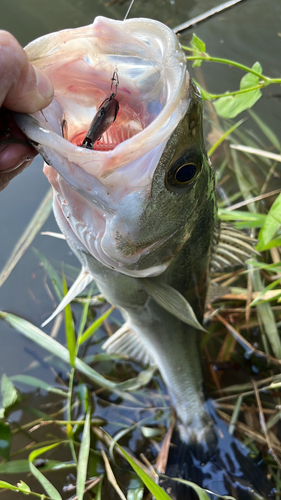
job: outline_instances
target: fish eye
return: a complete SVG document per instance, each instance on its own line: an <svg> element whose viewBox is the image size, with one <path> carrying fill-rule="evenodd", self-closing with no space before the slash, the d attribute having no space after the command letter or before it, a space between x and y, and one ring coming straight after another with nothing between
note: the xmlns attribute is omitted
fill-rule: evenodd
<svg viewBox="0 0 281 500"><path fill-rule="evenodd" d="M195 164L191 163L187 163L179 167L177 171L175 173L175 180L180 183L184 183L185 184L191 182L195 176L197 172L197 167Z"/></svg>
<svg viewBox="0 0 281 500"><path fill-rule="evenodd" d="M196 153L188 153L183 157L176 161L169 169L166 173L166 177L165 182L166 186L169 190L177 192L181 190L190 184L196 177L202 163L202 156Z"/></svg>

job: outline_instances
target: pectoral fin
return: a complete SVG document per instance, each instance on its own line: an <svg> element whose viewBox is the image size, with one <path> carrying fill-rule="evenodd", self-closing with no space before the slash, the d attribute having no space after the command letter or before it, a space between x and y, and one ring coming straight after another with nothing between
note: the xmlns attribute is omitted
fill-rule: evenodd
<svg viewBox="0 0 281 500"><path fill-rule="evenodd" d="M140 338L132 329L128 323L126 323L121 327L102 345L102 349L106 350L109 353L118 353L123 354L140 362L144 364L154 364L152 359L145 345Z"/></svg>
<svg viewBox="0 0 281 500"><path fill-rule="evenodd" d="M176 317L182 321L199 330L205 331L202 325L198 321L194 312L191 306L187 300L175 289L166 284L158 283L151 279L147 278L143 278L138 280L139 284L141 284L148 294L161 306L166 310Z"/></svg>
<svg viewBox="0 0 281 500"><path fill-rule="evenodd" d="M68 292L60 303L56 309L48 319L40 326L43 327L49 323L53 319L63 310L65 306L71 302L75 297L85 289L87 285L93 281L93 277L89 272L82 268L82 269L76 280L71 287Z"/></svg>

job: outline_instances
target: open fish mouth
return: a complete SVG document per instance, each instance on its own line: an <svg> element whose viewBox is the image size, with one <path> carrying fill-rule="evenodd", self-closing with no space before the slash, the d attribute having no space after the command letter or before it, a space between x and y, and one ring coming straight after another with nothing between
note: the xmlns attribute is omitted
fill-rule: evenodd
<svg viewBox="0 0 281 500"><path fill-rule="evenodd" d="M163 238L153 239L140 246L133 243L139 240L136 230L136 218L140 218L151 195L151 186L154 173L171 135L186 113L189 105L189 79L184 54L175 35L164 24L147 19L131 19L124 22L97 17L92 25L47 35L32 42L25 48L31 62L45 71L53 83L55 94L53 102L43 111L30 115L17 115L16 121L48 164L56 170L57 176L48 165L45 172L53 186L61 225L70 225L74 234L92 255L106 265L133 276L147 276L161 273L168 263L158 263L152 270L142 269L141 259L158 241L162 244ZM110 96L110 85L114 69L118 69L119 83L116 99L119 103L119 111L115 121L94 145L93 151L81 147L89 126L101 103ZM126 248L120 241L130 241L130 249ZM124 213L134 211L131 221ZM83 235L87 231L87 246Z"/></svg>

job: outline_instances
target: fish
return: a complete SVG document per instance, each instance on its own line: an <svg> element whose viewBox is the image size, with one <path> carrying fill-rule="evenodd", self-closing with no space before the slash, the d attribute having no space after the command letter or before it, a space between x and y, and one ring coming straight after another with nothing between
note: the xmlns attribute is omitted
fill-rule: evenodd
<svg viewBox="0 0 281 500"><path fill-rule="evenodd" d="M165 25L157 21L142 18L117 21L98 16L91 25L46 35L30 43L25 49L31 62L46 72L53 84L55 91L53 102L43 111L31 115L15 114L15 121L45 161L44 171L54 189L53 208L57 222L69 245L82 264L82 270L73 286L49 320L93 280L109 303L119 308L126 323L102 346L109 352L122 353L140 362L157 366L165 383L177 416L176 438L179 444L175 455L181 461L176 470L171 460L171 472L190 480L195 470L197 483L219 494L242 492L239 498L250 499L254 489L266 498L271 487L266 481L251 480L258 475L253 464L248 464L245 450L237 440L222 430L226 427L206 404L199 347L206 297L213 271L244 261L253 254L253 243L247 235L219 221L216 200L215 173L205 147L202 123L202 98L187 69L185 55L175 34ZM119 83L113 96L118 102L116 114L99 136L99 128L92 147L82 147L89 128L103 104L110 98L110 82L114 73L118 72ZM248 483L241 471L241 455L253 472ZM186 493L176 493L176 498L186 498Z"/></svg>

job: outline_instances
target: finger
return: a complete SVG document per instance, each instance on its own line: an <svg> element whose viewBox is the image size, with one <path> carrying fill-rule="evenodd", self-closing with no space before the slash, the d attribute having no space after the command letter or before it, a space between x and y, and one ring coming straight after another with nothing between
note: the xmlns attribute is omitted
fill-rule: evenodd
<svg viewBox="0 0 281 500"><path fill-rule="evenodd" d="M33 159L37 153L33 147L28 142L26 137L13 120L10 113L6 109L2 108L0 111L0 172L3 172L7 170L17 168L24 162L29 159Z"/></svg>
<svg viewBox="0 0 281 500"><path fill-rule="evenodd" d="M53 88L51 82L45 73L30 63L25 52L17 41L10 33L0 30L0 66L1 70L0 77L0 104L9 109L15 111L29 113L35 112L49 105L53 96Z"/></svg>
<svg viewBox="0 0 281 500"><path fill-rule="evenodd" d="M10 181L19 174L27 167L32 163L33 159L28 158L26 159L22 159L22 163L17 166L17 168L11 170L11 169L7 172L0 172L0 191L1 191L6 188Z"/></svg>

